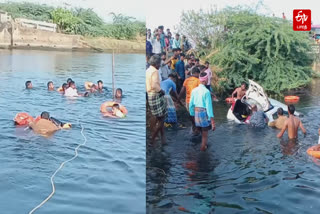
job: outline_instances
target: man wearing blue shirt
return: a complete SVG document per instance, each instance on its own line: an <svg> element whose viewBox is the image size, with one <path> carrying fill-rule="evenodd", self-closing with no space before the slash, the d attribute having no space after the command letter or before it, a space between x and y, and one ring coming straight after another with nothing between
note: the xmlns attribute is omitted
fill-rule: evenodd
<svg viewBox="0 0 320 214"><path fill-rule="evenodd" d="M177 73L178 78L177 85L178 91L179 93L181 89L184 81L185 79L185 69L184 60L185 56L182 52L180 55L180 59L179 60L176 64L175 66L175 70Z"/></svg>
<svg viewBox="0 0 320 214"><path fill-rule="evenodd" d="M189 111L191 116L194 116L195 120L195 125L201 129L202 139L201 151L205 151L207 149L208 133L209 129L215 130L215 124L213 111L212 102L210 91L206 88L206 85L208 81L208 77L207 73L201 73L199 78L200 80L200 85L196 88L192 90L191 97L189 105Z"/></svg>

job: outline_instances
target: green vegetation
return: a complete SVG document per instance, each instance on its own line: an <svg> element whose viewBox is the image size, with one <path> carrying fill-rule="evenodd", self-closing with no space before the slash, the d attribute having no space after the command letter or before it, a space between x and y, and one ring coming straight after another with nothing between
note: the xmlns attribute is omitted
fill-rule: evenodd
<svg viewBox="0 0 320 214"><path fill-rule="evenodd" d="M145 34L145 23L140 21L135 20L135 18L113 13L109 14L113 19L113 23L106 23L91 9L76 8L72 9L60 8L56 8L42 4L42 5L30 3L18 3L10 2L8 3L0 3L0 9L9 12L13 18L26 18L41 21L52 22L57 24L60 32L70 34L78 34L86 36L93 36L95 37L100 36L119 39L133 39L140 35L140 36Z"/></svg>
<svg viewBox="0 0 320 214"><path fill-rule="evenodd" d="M228 91L239 85L243 81L249 79L253 79L263 86L266 91L278 94L282 91L296 88L309 84L312 74L311 66L313 61L308 33L302 32L297 32L292 30L292 24L288 21L278 18L259 15L253 10L240 8L228 8L221 11L213 10L212 9L207 12L201 11L190 11L182 14L180 29L181 32L191 38L196 44L198 53L218 67L219 84L221 91Z"/></svg>

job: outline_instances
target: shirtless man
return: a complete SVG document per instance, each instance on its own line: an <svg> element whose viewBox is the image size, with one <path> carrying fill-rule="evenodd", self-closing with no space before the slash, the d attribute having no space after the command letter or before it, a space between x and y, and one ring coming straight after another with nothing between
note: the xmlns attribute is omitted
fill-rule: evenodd
<svg viewBox="0 0 320 214"><path fill-rule="evenodd" d="M281 107L277 109L277 113L278 117L277 119L273 121L268 123L269 128L270 127L274 127L278 129L282 130L282 129L284 126L285 122L287 119L288 118L284 115L283 114L283 110Z"/></svg>
<svg viewBox="0 0 320 214"><path fill-rule="evenodd" d="M281 131L277 136L279 138L281 138L286 130L288 130L288 135L289 139L297 139L298 137L298 130L299 126L300 128L305 135L306 133L306 131L300 119L294 116L295 108L292 104L288 106L288 108L289 118L285 121L284 126Z"/></svg>
<svg viewBox="0 0 320 214"><path fill-rule="evenodd" d="M236 97L235 96L236 93L237 95L237 97L236 98L241 100L244 95L245 97L246 91L246 83L243 82L241 85L241 87L236 88L232 94L232 98Z"/></svg>

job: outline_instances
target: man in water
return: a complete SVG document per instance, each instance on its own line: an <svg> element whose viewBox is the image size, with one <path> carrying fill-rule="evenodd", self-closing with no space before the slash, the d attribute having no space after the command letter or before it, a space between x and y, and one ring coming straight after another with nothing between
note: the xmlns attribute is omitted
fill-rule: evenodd
<svg viewBox="0 0 320 214"><path fill-rule="evenodd" d="M294 105L290 104L288 107L289 118L285 121L284 126L281 131L277 136L279 138L281 138L287 129L288 131L288 138L291 139L297 139L298 137L298 130L299 126L300 128L304 134L305 135L306 135L306 131L300 119L294 116L295 109Z"/></svg>
<svg viewBox="0 0 320 214"><path fill-rule="evenodd" d="M103 81L102 80L98 80L97 83L97 88L96 89L100 91L104 90L103 89Z"/></svg>
<svg viewBox="0 0 320 214"><path fill-rule="evenodd" d="M254 105L252 105L252 114L249 121L251 126L259 128L264 128L268 122L268 118L266 116L263 111L257 109L257 107L254 103Z"/></svg>
<svg viewBox="0 0 320 214"><path fill-rule="evenodd" d="M199 78L200 72L199 68L195 67L193 67L192 70L192 76L186 79L180 92L179 96L179 100L181 100L181 98L184 94L185 92L186 96L186 108L188 112L189 110L189 106L192 90L199 86L200 85L200 81ZM192 129L193 135L199 134L197 133L199 132L196 128L194 120L194 117L191 116L190 118L192 123Z"/></svg>
<svg viewBox="0 0 320 214"><path fill-rule="evenodd" d="M41 118L39 121L35 122L31 122L29 125L29 127L35 131L36 133L43 134L45 135L50 134L60 129L67 129L71 128L71 124L67 123L63 123L56 119L52 117L49 116L51 115L47 112L42 112L41 114Z"/></svg>
<svg viewBox="0 0 320 214"><path fill-rule="evenodd" d="M272 127L276 127L276 128L281 130L284 126L285 122L287 119L288 118L284 115L283 114L283 110L282 108L278 108L277 111L278 118L277 119L273 121L268 123L268 126Z"/></svg>
<svg viewBox="0 0 320 214"><path fill-rule="evenodd" d="M32 82L30 81L26 81L25 85L26 89L32 89L33 87Z"/></svg>
<svg viewBox="0 0 320 214"><path fill-rule="evenodd" d="M112 108L112 115L119 118L124 118L125 116L125 114L121 112L123 111L120 110L120 105L116 103L115 103Z"/></svg>
<svg viewBox="0 0 320 214"><path fill-rule="evenodd" d="M163 90L161 89L160 84L159 75L158 68L159 70L161 64L161 60L160 56L156 55L155 55L151 57L150 62L150 66L148 70L146 72L146 86L148 102L150 109L152 114L156 119L152 127L154 127L154 131L152 135L152 143L154 143L157 136L160 132L161 138L161 140L163 144L165 143L164 120L167 114L166 103L164 96L165 94Z"/></svg>
<svg viewBox="0 0 320 214"><path fill-rule="evenodd" d="M75 83L75 82L71 80L71 82L69 82L69 86L65 91L64 95L70 97L75 97L79 96L79 95L76 88Z"/></svg>
<svg viewBox="0 0 320 214"><path fill-rule="evenodd" d="M123 95L122 94L122 89L121 88L117 88L115 92L115 98L121 99Z"/></svg>
<svg viewBox="0 0 320 214"><path fill-rule="evenodd" d="M54 86L52 81L50 81L47 83L47 87L49 91L54 91Z"/></svg>
<svg viewBox="0 0 320 214"><path fill-rule="evenodd" d="M213 110L211 95L209 90L205 87L208 81L208 75L205 73L201 73L199 78L200 80L200 85L194 89L193 90L191 94L191 97L189 105L189 111L191 116L194 116L195 120L195 126L201 129L202 136L202 140L201 151L205 151L207 149L208 133L209 129L215 130L215 124Z"/></svg>
<svg viewBox="0 0 320 214"><path fill-rule="evenodd" d="M245 82L243 82L240 87L236 88L232 94L232 98L236 97L235 96L235 94L237 94L236 98L241 100L244 95L245 97L246 91L246 87L247 87Z"/></svg>

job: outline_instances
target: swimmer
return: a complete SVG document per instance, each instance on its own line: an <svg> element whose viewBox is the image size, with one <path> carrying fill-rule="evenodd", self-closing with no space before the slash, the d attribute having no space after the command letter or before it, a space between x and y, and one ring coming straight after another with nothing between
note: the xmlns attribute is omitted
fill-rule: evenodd
<svg viewBox="0 0 320 214"><path fill-rule="evenodd" d="M123 118L125 117L125 113L124 115L120 109L120 108L119 104L115 103L112 107L112 115L116 117Z"/></svg>
<svg viewBox="0 0 320 214"><path fill-rule="evenodd" d="M63 123L56 119L52 117L49 116L51 115L47 112L42 112L40 117L42 118L38 121L29 123L29 127L35 131L36 133L43 134L49 134L61 129L67 129L71 128L71 124L67 123Z"/></svg>
<svg viewBox="0 0 320 214"><path fill-rule="evenodd" d="M300 128L304 134L305 135L306 135L306 131L300 119L294 116L295 109L294 105L290 104L288 107L289 118L285 120L284 126L281 131L277 136L279 138L281 138L286 130L288 130L288 135L289 139L297 139L298 137L298 130L299 126Z"/></svg>
<svg viewBox="0 0 320 214"><path fill-rule="evenodd" d="M110 102L106 102L102 104L100 108L101 113L103 113L103 116L115 118L124 118L126 116L127 112L126 110L125 112L121 111L121 108L119 103L113 102L113 104ZM111 107L113 109L109 110L107 109Z"/></svg>
<svg viewBox="0 0 320 214"><path fill-rule="evenodd" d="M104 81L100 80L98 81L97 82L97 90L102 91L103 89L103 82Z"/></svg>
<svg viewBox="0 0 320 214"><path fill-rule="evenodd" d="M57 90L59 92L64 93L67 88L68 88L68 84L67 83L63 83L60 89L59 87Z"/></svg>
<svg viewBox="0 0 320 214"><path fill-rule="evenodd" d="M69 82L69 87L66 89L64 94L66 95L64 96L72 97L76 97L80 95L77 93L76 85L75 87L75 82L71 80L71 82Z"/></svg>
<svg viewBox="0 0 320 214"><path fill-rule="evenodd" d="M47 87L49 91L54 91L54 86L52 81L50 81L47 83Z"/></svg>
<svg viewBox="0 0 320 214"><path fill-rule="evenodd" d="M282 108L278 108L277 111L278 118L277 119L273 121L268 123L268 126L271 127L276 127L276 128L281 130L284 126L285 122L287 118L284 114L283 116L283 110Z"/></svg>
<svg viewBox="0 0 320 214"><path fill-rule="evenodd" d="M236 98L241 100L243 96L244 97L246 93L246 88L247 86L245 82L244 81L241 85L241 87L236 88L232 94L232 98L236 97L235 96L235 94L237 94Z"/></svg>
<svg viewBox="0 0 320 214"><path fill-rule="evenodd" d="M98 90L98 86L97 86L94 84L93 84L90 89L90 93L94 93Z"/></svg>
<svg viewBox="0 0 320 214"><path fill-rule="evenodd" d="M26 81L25 85L26 89L32 89L33 87L32 82L30 81Z"/></svg>
<svg viewBox="0 0 320 214"><path fill-rule="evenodd" d="M122 98L122 89L121 88L117 88L115 94L115 98Z"/></svg>

